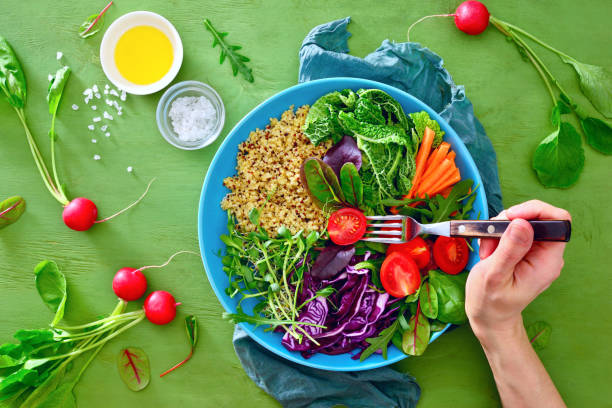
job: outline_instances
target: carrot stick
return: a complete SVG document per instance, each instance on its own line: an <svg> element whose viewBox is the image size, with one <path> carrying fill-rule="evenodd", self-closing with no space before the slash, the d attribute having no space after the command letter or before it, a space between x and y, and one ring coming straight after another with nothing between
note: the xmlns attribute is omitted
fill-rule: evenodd
<svg viewBox="0 0 612 408"><path fill-rule="evenodd" d="M441 192L459 182L461 178L459 173L457 172L458 173L453 173L452 178L448 179L443 183L438 188L432 189L432 196Z"/></svg>
<svg viewBox="0 0 612 408"><path fill-rule="evenodd" d="M447 155L450 146L448 143L444 142L433 152L428 160L425 171L423 175L423 179L426 179L442 162Z"/></svg>
<svg viewBox="0 0 612 408"><path fill-rule="evenodd" d="M443 189L439 188L444 185L447 181L460 175L459 170L455 167L450 171L442 176L434 183L430 189L429 193L437 192Z"/></svg>
<svg viewBox="0 0 612 408"><path fill-rule="evenodd" d="M432 186L437 182L445 175L452 170L454 166L452 162L448 159L444 159L440 165L436 168L429 174L427 178L424 178L419 186L417 191L420 197L423 193L429 192Z"/></svg>
<svg viewBox="0 0 612 408"><path fill-rule="evenodd" d="M417 187L424 172L426 162L431 150L435 135L435 132L428 127L426 127L424 133L423 139L420 147L416 157L416 163L415 174L412 181L412 185L411 189L409 193L409 198L413 198Z"/></svg>
<svg viewBox="0 0 612 408"><path fill-rule="evenodd" d="M447 157L448 159L454 162L455 156L456 158L456 153L453 151L449 152L449 153Z"/></svg>

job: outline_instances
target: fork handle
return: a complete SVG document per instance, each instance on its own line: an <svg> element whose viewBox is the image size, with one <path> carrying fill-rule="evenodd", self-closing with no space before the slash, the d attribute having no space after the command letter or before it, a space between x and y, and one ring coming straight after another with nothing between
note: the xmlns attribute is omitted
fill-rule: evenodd
<svg viewBox="0 0 612 408"><path fill-rule="evenodd" d="M464 220L456 221L450 221L450 237L478 238L499 238L507 228L510 223L508 220ZM530 223L534 231L534 241L552 241L569 242L571 234L571 225L570 221L564 220L531 220Z"/></svg>

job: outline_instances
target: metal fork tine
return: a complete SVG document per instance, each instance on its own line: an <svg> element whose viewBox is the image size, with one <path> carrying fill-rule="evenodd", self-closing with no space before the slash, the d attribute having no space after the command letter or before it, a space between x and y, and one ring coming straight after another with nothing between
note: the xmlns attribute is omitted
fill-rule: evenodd
<svg viewBox="0 0 612 408"><path fill-rule="evenodd" d="M385 216L366 216L366 219L375 220L402 220L407 217L406 216L400 215L389 215Z"/></svg>
<svg viewBox="0 0 612 408"><path fill-rule="evenodd" d="M372 230L370 231L366 231L366 234L381 235L400 236L402 236L402 232L400 231L384 231L376 230Z"/></svg>
<svg viewBox="0 0 612 408"><path fill-rule="evenodd" d="M364 241L377 242L379 243L392 244L400 243L405 242L398 238L363 238L360 240Z"/></svg>
<svg viewBox="0 0 612 408"><path fill-rule="evenodd" d="M403 224L399 223L394 223L384 224L374 223L372 224L367 224L367 227L372 227L391 228L401 228Z"/></svg>

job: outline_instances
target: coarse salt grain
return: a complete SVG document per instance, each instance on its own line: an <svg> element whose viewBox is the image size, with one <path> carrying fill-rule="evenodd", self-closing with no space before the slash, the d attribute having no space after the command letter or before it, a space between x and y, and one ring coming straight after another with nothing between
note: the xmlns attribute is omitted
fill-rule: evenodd
<svg viewBox="0 0 612 408"><path fill-rule="evenodd" d="M114 89L112 89L108 92L112 95L118 97L120 96L118 92Z"/></svg>
<svg viewBox="0 0 612 408"><path fill-rule="evenodd" d="M101 94L99 93L95 93L95 97L98 99L101 99Z"/></svg>
<svg viewBox="0 0 612 408"><path fill-rule="evenodd" d="M109 99L105 99L105 103L109 106L112 106L113 105L113 101L112 101Z"/></svg>
<svg viewBox="0 0 612 408"><path fill-rule="evenodd" d="M94 117L93 120L93 122L99 122L101 121L101 117Z"/></svg>
<svg viewBox="0 0 612 408"><path fill-rule="evenodd" d="M217 112L209 99L203 96L197 97L181 97L174 100L169 111L169 115L174 132L177 134L179 140L186 142L198 141L204 139L211 134L216 122L217 116Z"/></svg>
<svg viewBox="0 0 612 408"><path fill-rule="evenodd" d="M121 91L121 95L120 97L121 101L125 101L126 99L126 91L124 90Z"/></svg>
<svg viewBox="0 0 612 408"><path fill-rule="evenodd" d="M84 90L83 93L84 96L88 96L92 94L93 93L92 89L88 88Z"/></svg>
<svg viewBox="0 0 612 408"><path fill-rule="evenodd" d="M110 132L106 132L105 135L106 137L110 137Z"/></svg>
<svg viewBox="0 0 612 408"><path fill-rule="evenodd" d="M77 110L79 109L79 106L75 104L73 104L72 107L72 109L76 111Z"/></svg>
<svg viewBox="0 0 612 408"><path fill-rule="evenodd" d="M113 116L111 115L106 111L104 111L103 115L105 119L111 120L111 121L113 120Z"/></svg>
<svg viewBox="0 0 612 408"><path fill-rule="evenodd" d="M97 85L95 83L92 87L92 89L94 93L98 93L99 91L99 89Z"/></svg>
<svg viewBox="0 0 612 408"><path fill-rule="evenodd" d="M97 144L97 139L91 139L91 142L95 144L96 142Z"/></svg>
<svg viewBox="0 0 612 408"><path fill-rule="evenodd" d="M131 173L132 171L133 173L133 168L132 166L128 166L127 168L127 172Z"/></svg>
<svg viewBox="0 0 612 408"><path fill-rule="evenodd" d="M107 130L108 126L106 125L104 125L100 127L101 131L103 131L103 132Z"/></svg>
<svg viewBox="0 0 612 408"><path fill-rule="evenodd" d="M57 51L56 55L56 59L59 60L62 58L63 54L61 51Z"/></svg>
<svg viewBox="0 0 612 408"><path fill-rule="evenodd" d="M93 159L97 161L101 159L101 156L97 154L96 153L93 157Z"/></svg>
<svg viewBox="0 0 612 408"><path fill-rule="evenodd" d="M96 105L92 105L91 108L93 110L97 110L97 106Z"/></svg>
<svg viewBox="0 0 612 408"><path fill-rule="evenodd" d="M48 74L48 81L52 81L54 77L52 74Z"/></svg>
<svg viewBox="0 0 612 408"><path fill-rule="evenodd" d="M93 124L89 124L91 125L88 125L88 129L92 131L93 131L95 127Z"/></svg>

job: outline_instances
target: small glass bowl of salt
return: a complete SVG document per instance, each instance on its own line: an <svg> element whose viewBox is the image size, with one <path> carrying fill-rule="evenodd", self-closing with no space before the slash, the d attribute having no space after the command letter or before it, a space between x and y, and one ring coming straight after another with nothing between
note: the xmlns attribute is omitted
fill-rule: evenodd
<svg viewBox="0 0 612 408"><path fill-rule="evenodd" d="M225 120L225 110L223 102L215 90L207 84L196 81L184 81L171 86L162 96L158 104L156 115L158 127L162 135L171 145L184 150L194 150L202 148L213 143L222 131Z"/></svg>

